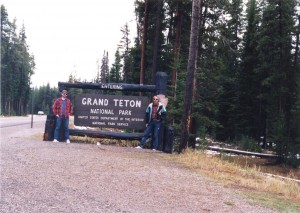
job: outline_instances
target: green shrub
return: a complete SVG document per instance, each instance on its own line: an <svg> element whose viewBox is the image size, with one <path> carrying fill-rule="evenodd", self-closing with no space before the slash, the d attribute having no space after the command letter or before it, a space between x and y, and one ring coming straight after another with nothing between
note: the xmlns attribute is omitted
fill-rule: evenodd
<svg viewBox="0 0 300 213"><path fill-rule="evenodd" d="M252 152L257 152L261 153L262 151L261 147L259 146L257 141L252 138L246 136L242 136L241 140L240 141L240 145L244 150Z"/></svg>

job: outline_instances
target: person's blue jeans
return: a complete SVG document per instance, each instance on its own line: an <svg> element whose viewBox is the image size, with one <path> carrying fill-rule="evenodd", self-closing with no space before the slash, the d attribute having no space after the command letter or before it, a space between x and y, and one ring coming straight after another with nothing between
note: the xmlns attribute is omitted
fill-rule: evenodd
<svg viewBox="0 0 300 213"><path fill-rule="evenodd" d="M58 140L59 139L59 135L60 129L62 123L64 124L64 128L65 138L66 140L69 139L69 118L61 118L57 117L56 120L56 126L54 134L54 139Z"/></svg>
<svg viewBox="0 0 300 213"><path fill-rule="evenodd" d="M161 124L160 122L153 120L151 120L148 124L148 125L144 134L139 145L139 146L143 147L145 145L146 141L152 132L153 132L154 136L153 134L152 147L152 149L157 149L158 145L159 131Z"/></svg>

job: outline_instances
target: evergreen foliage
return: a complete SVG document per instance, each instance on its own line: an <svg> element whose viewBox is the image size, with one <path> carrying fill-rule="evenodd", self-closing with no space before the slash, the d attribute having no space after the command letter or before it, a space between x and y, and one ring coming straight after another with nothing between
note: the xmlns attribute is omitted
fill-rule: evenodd
<svg viewBox="0 0 300 213"><path fill-rule="evenodd" d="M4 6L1 4L1 111L0 113L4 115L24 115L28 113L28 106L31 90L31 77L34 73L35 64L33 56L29 54L29 50L28 46L26 42L26 33L24 25L18 35L17 31L16 20L11 23L8 19L8 14Z"/></svg>
<svg viewBox="0 0 300 213"><path fill-rule="evenodd" d="M260 93L260 85L259 76L256 71L256 67L259 61L257 46L258 46L258 41L257 43L259 37L258 32L260 20L258 8L256 0L250 0L247 5L247 23L245 35L243 39L243 50L241 60L241 68L239 72L239 89L238 94L239 102L238 111L239 131L246 135L260 141L260 137L265 135L261 131L263 126L260 117L260 99L259 101ZM249 95L249 91L251 91L251 96Z"/></svg>
<svg viewBox="0 0 300 213"><path fill-rule="evenodd" d="M118 48L115 54L115 61L112 65L112 67L110 71L109 78L109 83L121 83L122 81L122 75L123 77L122 69L123 65L121 63L121 56L119 50Z"/></svg>
<svg viewBox="0 0 300 213"><path fill-rule="evenodd" d="M192 98L191 125L186 141L192 136L199 135L203 137L208 135L218 140L233 142L246 140L249 147L275 148L282 160L288 161L296 166L300 164L300 160L296 157L300 152L300 74L299 35L300 30L299 5L296 0L225 0L221 1L209 0L202 0L197 57L196 71L193 81L195 85ZM185 87L193 82L186 82L190 40L191 26L192 0L135 0L135 8L137 27L137 34L133 43L129 38L129 31L127 23L121 28L122 36L115 55L115 60L109 70L108 53L104 52L97 76L93 77L94 82L100 83L140 83L140 76L142 55L145 54L144 62L144 84L154 84L153 75L158 71L166 72L169 77L168 86L168 113L167 124L175 127L178 138L184 113ZM15 23L8 20L7 11L1 5L1 114L18 115L25 114L29 111L30 91L30 78L34 70L34 57L29 54L24 26L17 35ZM48 85L34 90L34 111L41 110L47 112L50 103L58 93L57 89L51 89ZM81 81L75 76L71 76L70 82ZM147 24L144 23L146 3L147 3ZM147 31L143 48L143 30ZM72 97L77 93L84 91L70 91Z"/></svg>
<svg viewBox="0 0 300 213"><path fill-rule="evenodd" d="M295 31L293 18L295 15L295 10L296 2L293 0L287 0L285 1L270 1L265 7L262 14L261 26L258 32L259 36L257 48L258 49L259 63L257 64L256 71L259 76L260 90L261 118L262 126L261 130L267 138L276 144L277 153L282 157L287 154L289 142L295 140L291 136L291 109L296 103L296 97L294 97L297 83L295 69L293 69L292 64L293 57L292 56L292 38L291 34Z"/></svg>
<svg viewBox="0 0 300 213"><path fill-rule="evenodd" d="M104 51L100 67L98 64L98 70L96 78L94 81L96 83L105 83L109 82L109 65L108 52Z"/></svg>
<svg viewBox="0 0 300 213"><path fill-rule="evenodd" d="M52 106L54 102L55 99L59 97L58 95L60 94L57 88L51 88L49 84L45 85L47 86L42 86L38 88L34 88L34 90L32 92L33 96L31 96L30 101L30 108L29 113L37 114L38 111L42 111L46 114L52 114ZM32 99L33 97L33 101ZM31 111L32 109L32 113Z"/></svg>
<svg viewBox="0 0 300 213"><path fill-rule="evenodd" d="M127 22L122 29L121 27L121 31L123 35L120 42L119 46L118 46L120 54L121 60L123 60L122 71L123 80L125 83L133 81L132 80L133 75L132 70L132 63L130 55L130 46L131 42L129 36L130 36L130 32Z"/></svg>

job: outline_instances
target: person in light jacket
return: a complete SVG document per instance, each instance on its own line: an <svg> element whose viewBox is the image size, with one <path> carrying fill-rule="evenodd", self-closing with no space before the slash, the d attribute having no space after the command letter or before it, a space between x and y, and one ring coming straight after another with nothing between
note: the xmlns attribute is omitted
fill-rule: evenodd
<svg viewBox="0 0 300 213"><path fill-rule="evenodd" d="M139 146L135 147L138 148L142 148L145 144L147 139L153 131L152 150L156 150L158 146L158 142L159 130L162 122L165 120L166 116L166 110L162 103L159 100L158 96L154 96L152 100L152 103L149 104L146 110L145 121L146 125L146 129L144 134L140 142Z"/></svg>
<svg viewBox="0 0 300 213"><path fill-rule="evenodd" d="M69 134L69 118L72 113L72 104L70 100L70 99L67 98L67 90L62 90L60 98L56 99L52 107L52 110L53 112L56 117L56 126L54 134L54 138L53 142L58 142L59 136L59 132L61 124L63 123L65 132L64 130L65 138L67 143L70 143Z"/></svg>

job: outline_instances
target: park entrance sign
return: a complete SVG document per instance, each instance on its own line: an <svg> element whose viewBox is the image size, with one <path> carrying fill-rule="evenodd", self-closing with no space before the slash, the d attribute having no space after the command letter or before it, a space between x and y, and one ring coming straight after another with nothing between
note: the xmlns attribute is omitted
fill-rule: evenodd
<svg viewBox="0 0 300 213"><path fill-rule="evenodd" d="M115 128L138 129L144 129L145 127L144 119L145 115L145 111L149 103L147 97L137 96L119 96L113 95L91 94L78 94L75 99L75 103L74 124L77 126L85 126L107 128Z"/></svg>
<svg viewBox="0 0 300 213"><path fill-rule="evenodd" d="M96 94L81 94L76 96L73 102L75 106L74 113L74 124L78 126L105 127L123 129L144 129L145 125L144 121L145 111L149 102L146 97L136 96L115 96ZM122 83L102 83L80 82L71 83L67 82L58 82L58 86L59 90L71 88L77 88L89 90L112 91L128 91L144 93L151 93L151 96L155 94L160 95L167 95L167 74L163 72L157 72L155 76L155 85L132 84ZM130 131L126 132L83 129L70 129L70 135L95 137L96 138L104 138L128 140L139 140L143 137L143 133ZM160 129L160 133L159 146L158 150L161 150L165 152L172 153L174 140L174 128L162 125Z"/></svg>

